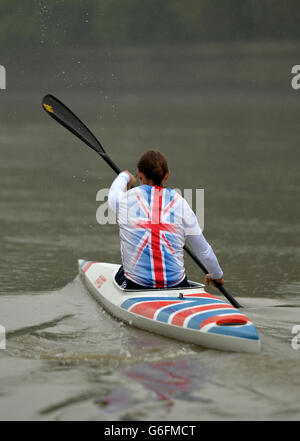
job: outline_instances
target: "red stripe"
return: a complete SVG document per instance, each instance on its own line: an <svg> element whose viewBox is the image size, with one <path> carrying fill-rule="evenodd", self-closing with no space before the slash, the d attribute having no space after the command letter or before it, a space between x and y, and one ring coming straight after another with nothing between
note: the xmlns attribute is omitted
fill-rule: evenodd
<svg viewBox="0 0 300 441"><path fill-rule="evenodd" d="M162 191L154 187L154 191L152 211L152 221L154 225L152 227L151 244L153 259L155 279L155 285L157 288L164 287L165 285L162 260L162 254L160 244L160 228L162 200ZM156 224L158 228L153 228Z"/></svg>
<svg viewBox="0 0 300 441"><path fill-rule="evenodd" d="M243 325L248 323L249 320L246 316L242 315L234 314L236 315L216 316L208 318L201 323L200 328L200 329L206 325L215 322L216 325L219 325L231 323L239 324Z"/></svg>
<svg viewBox="0 0 300 441"><path fill-rule="evenodd" d="M94 264L99 262L90 261L92 262L89 262L84 266L82 272L83 270L84 275L87 271L93 264Z"/></svg>
<svg viewBox="0 0 300 441"><path fill-rule="evenodd" d="M200 293L188 294L183 295L186 297L193 297L206 298L210 298L215 299L220 301L220 298L217 297L208 293L204 292Z"/></svg>
<svg viewBox="0 0 300 441"><path fill-rule="evenodd" d="M155 314L157 310L163 307L179 303L182 301L180 300L178 301L159 301L157 302L153 301L145 302L147 301L138 304L133 307L130 311L136 314L141 315L145 317L153 319Z"/></svg>
<svg viewBox="0 0 300 441"><path fill-rule="evenodd" d="M206 305L194 307L185 310L179 311L173 316L172 321L171 323L178 326L183 326L184 322L185 319L191 315L202 311L207 311L215 309L225 309L229 308L235 309L233 306L229 305L223 305L216 304L212 305Z"/></svg>
<svg viewBox="0 0 300 441"><path fill-rule="evenodd" d="M92 261L88 262L83 268L82 266L82 271L81 278L82 276L82 281L85 285L86 281L85 278L85 274L90 267L95 263L99 263L101 262L97 262Z"/></svg>
<svg viewBox="0 0 300 441"><path fill-rule="evenodd" d="M142 221L138 221L134 222L133 227L136 228L147 229L151 230L151 234L154 231L159 231L159 230L173 233L177 233L178 229L178 227L174 225L170 224L163 224L165 223L158 224L155 222L147 220L143 221L142 219Z"/></svg>

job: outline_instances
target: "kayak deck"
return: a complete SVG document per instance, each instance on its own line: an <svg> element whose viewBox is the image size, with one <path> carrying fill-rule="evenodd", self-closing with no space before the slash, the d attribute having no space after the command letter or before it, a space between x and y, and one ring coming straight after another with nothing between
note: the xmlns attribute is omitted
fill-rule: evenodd
<svg viewBox="0 0 300 441"><path fill-rule="evenodd" d="M214 295L205 292L203 285L192 282L193 286L189 288L152 289L140 291L136 290L124 290L115 282L115 275L120 266L114 264L79 260L79 272L83 281L90 292L103 307L115 317L139 328L168 337L210 348L233 351L256 352L260 351L260 340L254 325L248 317L230 304Z"/></svg>

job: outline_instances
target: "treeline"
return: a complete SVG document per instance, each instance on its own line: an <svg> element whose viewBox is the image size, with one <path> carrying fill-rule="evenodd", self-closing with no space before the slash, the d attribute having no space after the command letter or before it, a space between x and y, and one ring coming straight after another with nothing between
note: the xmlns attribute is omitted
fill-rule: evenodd
<svg viewBox="0 0 300 441"><path fill-rule="evenodd" d="M0 48L21 47L32 47L40 44L48 46L67 45L129 45L195 43L212 41L291 40L300 39L300 0L294 0L0 0Z"/></svg>

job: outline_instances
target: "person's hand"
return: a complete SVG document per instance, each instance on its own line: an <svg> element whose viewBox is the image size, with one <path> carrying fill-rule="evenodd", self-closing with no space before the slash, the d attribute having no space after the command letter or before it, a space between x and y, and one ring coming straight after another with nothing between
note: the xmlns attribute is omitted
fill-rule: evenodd
<svg viewBox="0 0 300 441"><path fill-rule="evenodd" d="M216 286L214 282L216 281L217 282L221 285L224 285L225 281L223 277L219 279L213 279L211 275L212 274L206 274L205 278L205 282L207 285L212 284L214 286Z"/></svg>
<svg viewBox="0 0 300 441"><path fill-rule="evenodd" d="M132 188L136 181L136 178L127 170L125 170L125 174L126 173L129 175L130 179L129 183L127 185L127 189L128 191L131 187Z"/></svg>

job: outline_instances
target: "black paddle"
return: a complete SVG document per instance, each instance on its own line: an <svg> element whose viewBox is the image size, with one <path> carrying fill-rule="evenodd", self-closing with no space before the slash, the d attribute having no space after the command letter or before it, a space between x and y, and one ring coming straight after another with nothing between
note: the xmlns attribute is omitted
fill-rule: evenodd
<svg viewBox="0 0 300 441"><path fill-rule="evenodd" d="M121 171L117 166L106 153L101 144L91 132L79 118L59 100L52 95L48 94L43 98L42 103L43 109L52 117L79 138L100 155L118 175Z"/></svg>
<svg viewBox="0 0 300 441"><path fill-rule="evenodd" d="M100 143L96 138L80 119L58 99L52 95L48 94L42 99L42 107L48 114L79 138L101 156L114 171L118 174L122 171L119 168L111 159L107 154ZM219 290L229 301L235 308L241 308L241 306L221 284L214 280L214 284ZM203 271L206 275L208 271L198 258L188 247L184 246L184 249L194 261Z"/></svg>

